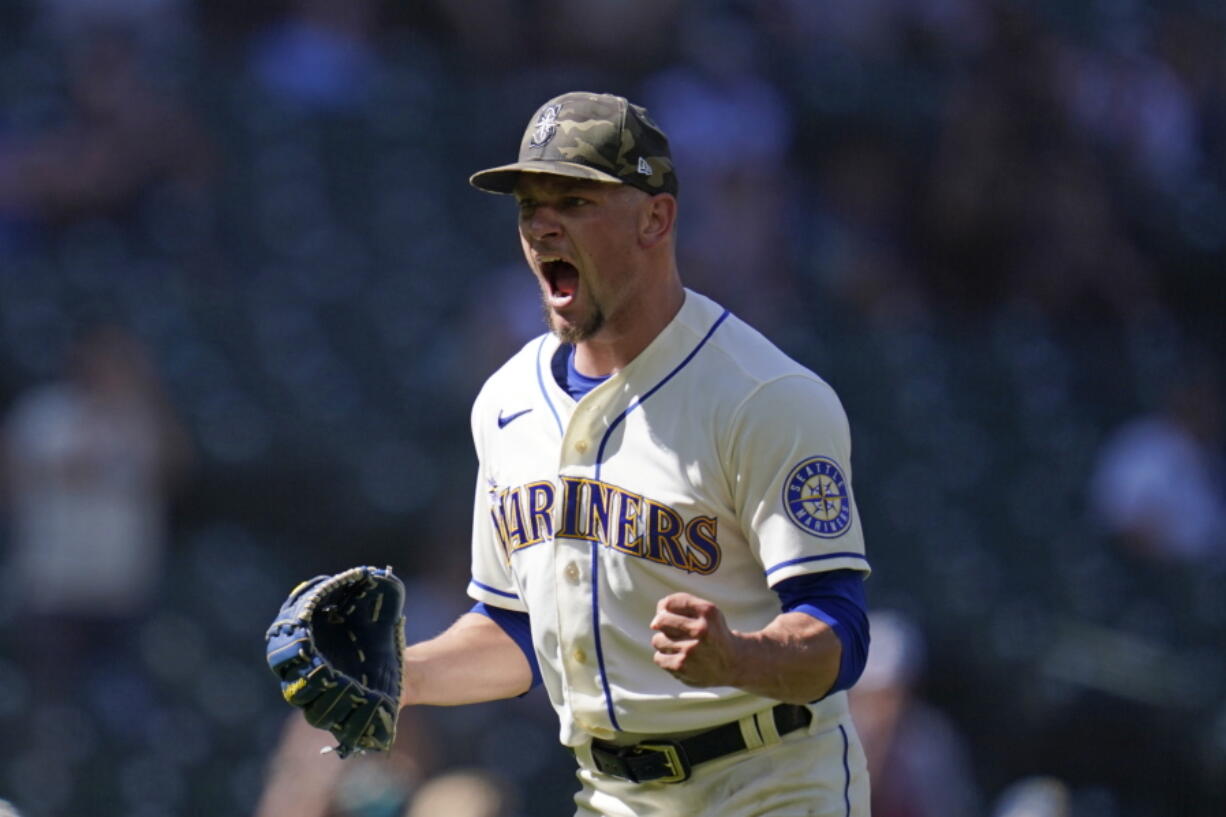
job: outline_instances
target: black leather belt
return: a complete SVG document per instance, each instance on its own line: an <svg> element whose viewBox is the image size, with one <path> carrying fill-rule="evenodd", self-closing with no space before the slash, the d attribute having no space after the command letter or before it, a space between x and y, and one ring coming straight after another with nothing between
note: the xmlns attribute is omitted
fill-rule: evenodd
<svg viewBox="0 0 1226 817"><path fill-rule="evenodd" d="M639 783L652 781L663 782L682 782L690 777L695 766L748 748L738 720L677 741L665 738L623 746L593 739L591 750L596 768L603 773ZM771 711L779 736L784 735L808 725L812 717L809 708L800 705L778 704Z"/></svg>

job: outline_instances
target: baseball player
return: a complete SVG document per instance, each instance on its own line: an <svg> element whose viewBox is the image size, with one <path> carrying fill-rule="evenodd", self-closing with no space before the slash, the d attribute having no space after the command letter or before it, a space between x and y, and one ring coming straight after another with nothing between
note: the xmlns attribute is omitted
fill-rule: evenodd
<svg viewBox="0 0 1226 817"><path fill-rule="evenodd" d="M479 465L474 508L470 594L477 605L439 637L406 648L403 705L450 705L518 696L543 683L560 721L560 739L578 762L577 815L868 816L868 773L844 694L863 670L868 641L863 582L869 571L851 480L849 428L833 389L723 307L683 286L675 260L677 184L666 137L643 108L611 94L567 93L544 104L529 122L516 163L481 171L470 182L481 190L515 197L522 249L540 287L550 332L529 343L488 379L471 412Z"/></svg>

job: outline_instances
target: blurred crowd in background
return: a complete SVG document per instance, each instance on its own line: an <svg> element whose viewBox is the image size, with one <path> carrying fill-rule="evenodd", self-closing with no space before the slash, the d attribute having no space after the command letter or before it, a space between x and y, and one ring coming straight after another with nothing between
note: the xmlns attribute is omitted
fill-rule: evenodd
<svg viewBox="0 0 1226 817"><path fill-rule="evenodd" d="M684 281L727 305L836 387L852 420L854 478L872 564L873 652L853 705L870 756L876 817L1213 817L1226 813L1226 485L1223 467L1223 350L1226 320L1226 7L1216 0L857 0L486 0L478 9L462 0L5 0L0 3L0 564L0 795L25 817L544 817L569 814L574 770L540 690L521 700L456 709L406 711L396 754L339 763L281 701L263 658L263 632L290 586L356 564L392 564L409 584L409 638L430 637L464 610L473 468L467 409L485 376L543 326L535 286L519 259L512 206L466 186L472 170L511 160L532 110L564 90L615 91L645 104L672 138L681 189L680 261Z"/></svg>

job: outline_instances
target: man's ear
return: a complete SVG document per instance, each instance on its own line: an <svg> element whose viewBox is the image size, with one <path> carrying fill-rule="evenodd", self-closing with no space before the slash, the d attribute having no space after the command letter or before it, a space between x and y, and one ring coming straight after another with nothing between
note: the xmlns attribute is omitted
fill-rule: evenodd
<svg viewBox="0 0 1226 817"><path fill-rule="evenodd" d="M675 226L677 210L677 199L669 193L661 193L652 196L646 201L640 215L639 228L639 239L643 248L652 248L671 235Z"/></svg>

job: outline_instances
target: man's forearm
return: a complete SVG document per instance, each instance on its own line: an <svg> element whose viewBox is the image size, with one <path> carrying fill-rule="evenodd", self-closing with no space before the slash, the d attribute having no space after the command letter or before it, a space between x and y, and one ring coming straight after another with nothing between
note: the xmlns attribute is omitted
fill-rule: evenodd
<svg viewBox="0 0 1226 817"><path fill-rule="evenodd" d="M826 624L805 613L791 612L781 614L761 630L749 633L734 633L737 657L735 662L736 672L732 685L758 695L790 703L806 703L822 697L832 688L838 675L843 646L834 631Z"/></svg>
<svg viewBox="0 0 1226 817"><path fill-rule="evenodd" d="M532 670L521 649L505 631L488 617L468 612L459 618L448 630L433 639L410 646L404 652L405 677L401 704L447 706L481 702L518 696L529 690L532 683Z"/></svg>
<svg viewBox="0 0 1226 817"><path fill-rule="evenodd" d="M742 632L732 630L717 606L706 600L684 593L674 593L659 601L651 628L656 631L652 638L655 663L688 685L698 687L733 686L761 696L792 703L806 703L820 698L830 690L838 677L842 653L842 642L828 624L806 613L797 611L781 613L760 631Z"/></svg>

